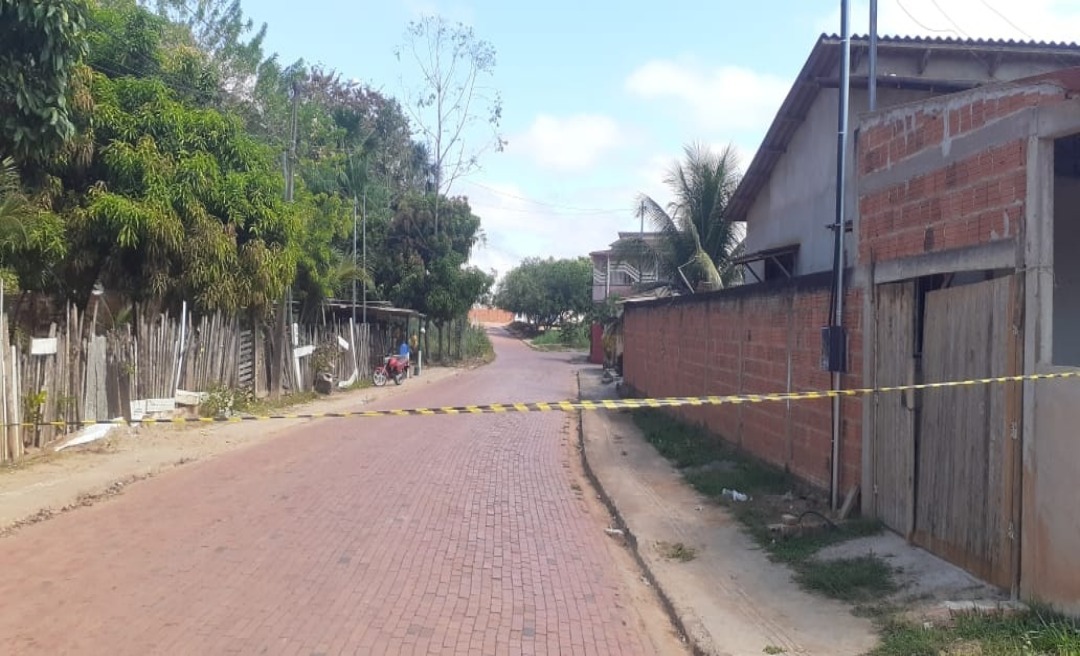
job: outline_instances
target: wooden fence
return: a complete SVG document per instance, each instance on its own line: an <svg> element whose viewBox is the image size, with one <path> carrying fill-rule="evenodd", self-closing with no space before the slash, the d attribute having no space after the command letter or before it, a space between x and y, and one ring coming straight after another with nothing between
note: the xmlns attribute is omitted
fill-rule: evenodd
<svg viewBox="0 0 1080 656"><path fill-rule="evenodd" d="M211 315L194 319L185 312L178 318L164 314L139 317L137 326L126 324L99 335L87 322L87 316L71 306L62 321L51 323L46 336L28 335L22 329L10 330L7 314L0 314L0 420L0 462L14 460L30 449L42 447L77 429L78 425L29 427L20 425L138 418L147 413L172 412L180 392L203 393L222 388L247 389L260 397L268 395L271 352L267 326L237 317ZM392 348L390 327L379 324L353 326L350 322L287 326L282 353L283 392L311 390L315 376L315 349L322 346L337 381L349 382L369 377L374 364Z"/></svg>

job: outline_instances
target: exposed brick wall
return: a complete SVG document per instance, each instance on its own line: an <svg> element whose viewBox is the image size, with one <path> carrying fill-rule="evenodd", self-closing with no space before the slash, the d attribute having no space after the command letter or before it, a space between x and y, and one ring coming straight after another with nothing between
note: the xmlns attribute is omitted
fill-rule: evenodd
<svg viewBox="0 0 1080 656"><path fill-rule="evenodd" d="M984 152L875 193L860 195L860 224L859 261L885 260L1015 238L1021 228L1026 190L1026 140L1016 140L990 148Z"/></svg>
<svg viewBox="0 0 1080 656"><path fill-rule="evenodd" d="M507 324L513 321L513 316L511 312L496 308L474 308L469 311L469 318L471 323L490 323Z"/></svg>
<svg viewBox="0 0 1080 656"><path fill-rule="evenodd" d="M1026 191L1027 139L1019 139L989 145L986 150L877 191L859 194L859 261L886 260L1015 238L1022 228ZM1065 90L1051 83L1041 83L972 91L896 108L867 118L860 127L858 157L860 178L865 178L933 148L944 154L948 149L942 144L1031 107L1059 102L1067 98Z"/></svg>
<svg viewBox="0 0 1080 656"><path fill-rule="evenodd" d="M755 285L681 300L677 302L629 306L624 319L624 374L626 383L638 393L646 396L718 395L820 390L830 389L830 374L820 370L821 328L828 324L829 276L814 276L813 282L805 279L777 285ZM672 410L680 418L703 425L713 433L763 460L788 469L801 479L824 489L829 485L831 452L831 400L824 399L736 404ZM861 451L861 400L854 398L843 400L842 489L860 481ZM845 322L849 330L849 372L844 378L845 387L861 385L862 351L861 290L850 290L846 296ZM789 361L792 378L788 386Z"/></svg>
<svg viewBox="0 0 1080 656"><path fill-rule="evenodd" d="M1030 107L1059 102L1067 98L1067 91L1052 83L1027 85L1005 85L991 89L979 89L959 94L953 94L897 107L868 117L859 126L859 172L865 174L887 168L929 148L940 147L945 140L959 137Z"/></svg>

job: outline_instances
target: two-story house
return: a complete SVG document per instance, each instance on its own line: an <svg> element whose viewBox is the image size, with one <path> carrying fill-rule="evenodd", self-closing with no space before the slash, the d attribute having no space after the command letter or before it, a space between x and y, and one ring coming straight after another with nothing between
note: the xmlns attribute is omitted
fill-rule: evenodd
<svg viewBox="0 0 1080 656"><path fill-rule="evenodd" d="M589 253L593 266L593 275L592 298L595 303L614 297L624 298L638 291L641 285L665 282L658 279L658 263L655 257L648 255L641 257L628 253L634 249L629 247L643 241L647 244L655 244L660 238L660 233L652 232L618 232L619 239L610 244L608 249Z"/></svg>

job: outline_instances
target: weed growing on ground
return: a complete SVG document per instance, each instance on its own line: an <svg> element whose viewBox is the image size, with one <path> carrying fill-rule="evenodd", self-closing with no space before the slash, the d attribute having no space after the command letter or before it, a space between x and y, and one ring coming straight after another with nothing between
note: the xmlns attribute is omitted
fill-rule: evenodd
<svg viewBox="0 0 1080 656"><path fill-rule="evenodd" d="M779 537L769 528L781 519L777 501L800 487L795 479L786 472L761 462L729 446L702 430L656 410L641 410L633 415L634 420L657 451L681 470L685 480L702 494L728 507L750 535L763 547L773 561L783 563L795 569L798 581L807 589L849 602L876 600L896 589L892 568L879 558L872 556L834 561L819 561L813 556L824 547L855 538L879 533L883 529L878 521L856 520L837 525L826 520L821 528L786 537ZM732 501L724 491L736 490L751 497L745 502ZM822 516L811 510L802 514L821 520Z"/></svg>
<svg viewBox="0 0 1080 656"><path fill-rule="evenodd" d="M694 560L697 554L697 550L692 547L686 546L683 542L671 543L661 541L656 544L657 549L662 556L669 560L677 560L681 562L688 562Z"/></svg>
<svg viewBox="0 0 1080 656"><path fill-rule="evenodd" d="M893 577L893 570L878 557L868 555L852 558L847 558L818 562L811 567L799 568L795 577L805 589L848 602L867 602L896 591L897 587Z"/></svg>
<svg viewBox="0 0 1080 656"><path fill-rule="evenodd" d="M568 325L558 328L548 329L531 339L531 344L544 350L581 350L589 348L589 338L583 325Z"/></svg>
<svg viewBox="0 0 1080 656"><path fill-rule="evenodd" d="M772 645L768 645L763 649L763 653L770 655L775 655L784 654L785 650L783 648Z"/></svg>
<svg viewBox="0 0 1080 656"><path fill-rule="evenodd" d="M1013 615L995 614L966 614L955 617L950 626L929 628L899 623L890 623L884 628L881 645L872 652L872 656L999 656L1024 655L1071 656L1080 654L1080 622L1063 616L1045 608L1035 608L1030 611Z"/></svg>

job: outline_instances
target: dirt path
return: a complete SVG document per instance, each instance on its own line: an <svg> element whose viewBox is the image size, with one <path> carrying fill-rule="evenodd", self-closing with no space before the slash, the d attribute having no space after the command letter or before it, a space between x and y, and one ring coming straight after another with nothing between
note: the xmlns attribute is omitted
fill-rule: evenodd
<svg viewBox="0 0 1080 656"><path fill-rule="evenodd" d="M102 440L57 452L50 450L11 465L0 466L0 532L9 532L15 526L43 519L62 509L87 503L96 497L116 492L126 483L151 476L171 468L237 449L254 445L324 420L277 420L262 422L242 422L233 424L120 426L115 428ZM329 412L355 410L370 402L421 389L462 373L465 369L436 367L426 369L422 376L409 379L402 385L343 392L292 408L295 412Z"/></svg>

